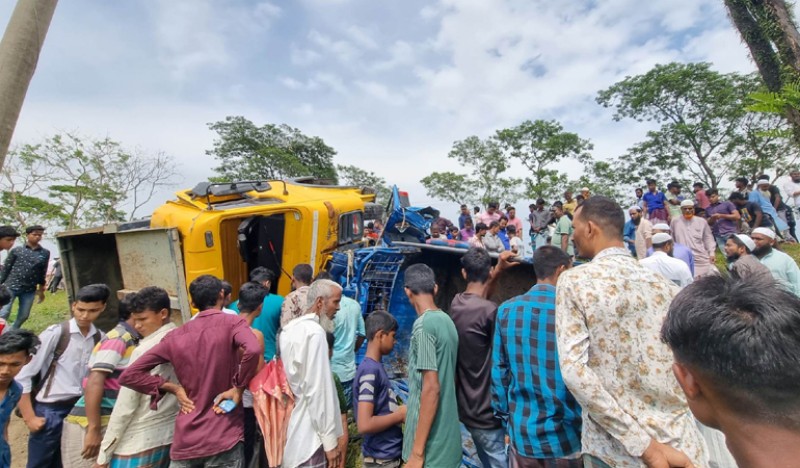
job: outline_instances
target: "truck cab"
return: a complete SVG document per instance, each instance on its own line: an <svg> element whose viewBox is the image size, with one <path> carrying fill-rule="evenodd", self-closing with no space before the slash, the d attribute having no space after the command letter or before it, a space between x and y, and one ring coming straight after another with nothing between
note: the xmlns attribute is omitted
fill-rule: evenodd
<svg viewBox="0 0 800 468"><path fill-rule="evenodd" d="M319 272L334 251L357 247L363 236L365 209L374 211L374 193L368 188L322 185L312 178L302 179L221 183L201 182L193 188L179 191L174 199L157 208L149 219L60 233L57 237L63 261L66 287L71 302L80 287L94 283L105 283L118 294L110 300L107 309L98 321L98 326L106 330L116 325L118 300L126 294L151 285L162 287L170 294L175 318L185 322L194 313L188 295L188 284L200 275L211 274L232 283L235 298L240 286L248 280L249 271L261 265L270 269L278 276L272 287L272 293L287 295L291 289L291 270L296 264L307 263Z"/></svg>

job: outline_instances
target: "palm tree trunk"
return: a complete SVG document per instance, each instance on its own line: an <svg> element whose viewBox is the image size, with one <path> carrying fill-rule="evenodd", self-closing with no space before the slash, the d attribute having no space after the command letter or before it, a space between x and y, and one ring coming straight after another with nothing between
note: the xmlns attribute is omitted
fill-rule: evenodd
<svg viewBox="0 0 800 468"><path fill-rule="evenodd" d="M40 53L58 0L18 0L0 44L0 168L3 165L27 91L37 65Z"/></svg>

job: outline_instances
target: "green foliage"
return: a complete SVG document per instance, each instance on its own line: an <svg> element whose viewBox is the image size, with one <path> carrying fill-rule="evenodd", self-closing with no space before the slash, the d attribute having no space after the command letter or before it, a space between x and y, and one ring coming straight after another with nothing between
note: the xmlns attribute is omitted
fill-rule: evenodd
<svg viewBox="0 0 800 468"><path fill-rule="evenodd" d="M99 140L88 139L72 134L57 134L37 144L25 144L11 151L6 165L0 172L0 189L3 205L0 209L0 220L9 221L21 227L35 223L55 225L68 229L72 229L124 220L128 209L131 217L151 199L157 187L168 185L176 173L172 159L162 154L148 157L128 151L119 143L107 138Z"/></svg>
<svg viewBox="0 0 800 468"><path fill-rule="evenodd" d="M499 130L496 134L496 138L511 157L518 159L531 175L525 179L525 194L528 198L535 199L539 198L552 199L558 197L560 188L566 184L568 175L550 167L569 158L586 163L592 160L589 151L594 147L589 141L581 138L575 133L565 132L562 125L554 120L547 121L541 120L532 121L528 120L514 128Z"/></svg>
<svg viewBox="0 0 800 468"><path fill-rule="evenodd" d="M344 185L349 185L363 187L369 187L375 190L376 196L376 203L383 203L387 202L391 196L391 189L387 184L384 178L377 176L374 172L368 171L352 165L337 165L336 167L339 177L339 182Z"/></svg>
<svg viewBox="0 0 800 468"><path fill-rule="evenodd" d="M259 127L249 120L241 116L228 116L225 120L208 124L218 135L213 148L206 153L215 157L220 164L215 170L218 175L217 180L225 181L246 180L271 180L304 176L311 176L336 181L337 174L333 162L335 150L325 144L321 138L305 136L300 130L286 125L277 125L269 124Z"/></svg>
<svg viewBox="0 0 800 468"><path fill-rule="evenodd" d="M746 113L744 105L747 96L758 88L759 82L754 75L722 74L710 69L709 63L695 63L689 64L671 63L666 65L658 65L645 74L627 78L600 92L596 100L605 107L615 109L614 120L630 119L654 122L660 125L658 129L648 132L646 139L633 147L621 160L624 172L634 174L641 179L648 176L662 179L676 177L701 181L709 187L717 187L722 180L732 175L731 170L751 142L742 136L740 128Z"/></svg>
<svg viewBox="0 0 800 468"><path fill-rule="evenodd" d="M469 174L459 174L451 172L435 172L421 180L429 196L451 202L471 204L485 204L491 201L497 201L501 203L514 203L520 196L518 189L522 182L519 178L508 177L504 174L510 169L509 159L504 153L501 145L494 137L483 140L476 136L472 136L455 142L447 158L453 159L462 167L468 170Z"/></svg>

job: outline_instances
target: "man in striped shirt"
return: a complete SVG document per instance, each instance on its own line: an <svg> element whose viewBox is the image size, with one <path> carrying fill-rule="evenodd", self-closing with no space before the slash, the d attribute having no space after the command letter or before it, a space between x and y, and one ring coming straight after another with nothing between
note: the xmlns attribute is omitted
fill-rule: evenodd
<svg viewBox="0 0 800 468"><path fill-rule="evenodd" d="M581 467L581 408L564 384L560 371L555 337L555 286L560 274L571 266L570 256L556 246L542 246L534 252L533 263L538 282L526 293L502 303L497 313L494 335L492 366L492 405L496 415L505 420L510 440L509 464L512 468Z"/></svg>

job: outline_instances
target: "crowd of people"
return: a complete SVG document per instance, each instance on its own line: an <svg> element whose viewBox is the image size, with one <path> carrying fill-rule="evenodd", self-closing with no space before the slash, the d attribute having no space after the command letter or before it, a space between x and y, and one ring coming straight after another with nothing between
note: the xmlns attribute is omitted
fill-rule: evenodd
<svg viewBox="0 0 800 468"><path fill-rule="evenodd" d="M154 285L121 298L118 326L105 333L93 326L113 294L105 284L82 286L71 305L71 318L36 335L15 325L0 336L0 429L5 429L15 407L29 430L27 467L343 467L347 458L351 419L360 438L363 467L456 467L462 465L462 424L471 437L482 467L793 467L800 448L800 357L792 351L800 342L800 286L797 264L779 249L779 242L792 242L794 225L790 208L770 201L773 186L760 180L752 191L747 180L737 180L738 189L723 202L718 191L697 186L693 196L684 198L674 181L663 194L654 180L636 191L637 203L625 212L617 202L582 189L577 197L568 192L548 210L543 199L530 206L529 235L536 281L526 293L496 304L492 299L502 278L514 269L513 257L524 253L523 225L514 208L492 203L475 213L462 205L457 228L440 218L431 225L431 238L450 236L470 244L459 260L466 285L443 311L434 269L422 263L405 268L402 288L417 317L411 330L407 360L408 397L401 402L381 360L394 349L399 326L393 314L379 309L364 317L359 302L344 295L342 286L306 263L292 268L292 291L285 298L272 293L275 274L263 266L253 269L234 302L231 284L207 274L192 280L188 291L197 315L180 326L172 322L168 291ZM44 293L44 255L33 232L24 245L11 250L0 288L0 305ZM5 437L0 445L0 466L10 466L11 450ZM790 196L800 198L800 172L793 170ZM9 248L17 237L0 229L0 247ZM716 250L725 254L729 272L716 269ZM367 343L363 359L356 363L356 353Z"/></svg>

